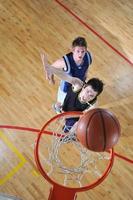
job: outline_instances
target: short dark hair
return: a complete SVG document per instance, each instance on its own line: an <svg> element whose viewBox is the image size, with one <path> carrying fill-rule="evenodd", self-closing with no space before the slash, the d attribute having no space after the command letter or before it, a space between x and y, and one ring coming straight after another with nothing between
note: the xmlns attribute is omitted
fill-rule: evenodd
<svg viewBox="0 0 133 200"><path fill-rule="evenodd" d="M72 47L74 47L78 46L87 48L87 43L84 37L78 37L74 39L72 43Z"/></svg>
<svg viewBox="0 0 133 200"><path fill-rule="evenodd" d="M88 87L86 86L91 85L94 91L98 92L97 97L103 90L104 83L99 79L97 78L92 78L86 82L84 87Z"/></svg>

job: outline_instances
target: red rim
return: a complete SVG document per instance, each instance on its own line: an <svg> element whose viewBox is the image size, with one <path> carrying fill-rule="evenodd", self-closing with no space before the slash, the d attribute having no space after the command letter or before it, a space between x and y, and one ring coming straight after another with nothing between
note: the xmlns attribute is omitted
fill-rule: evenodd
<svg viewBox="0 0 133 200"><path fill-rule="evenodd" d="M35 143L35 147L34 151L35 161L38 168L38 169L44 178L50 183L54 186L57 186L65 188L69 190L76 191L74 192L79 192L91 189L97 186L98 185L107 177L111 170L113 165L114 159L114 152L113 147L110 151L110 153L111 157L106 169L105 170L100 178L99 178L95 181L94 181L90 184L89 185L78 188L74 188L65 186L57 183L50 178L44 170L41 163L39 155L39 144L42 134L47 134L47 131L45 131L46 127L53 121L63 116L68 116L73 115L78 116L83 114L82 112L78 112L74 111L75 112L67 112L59 114L55 116L48 121L46 123L43 127L38 135ZM52 131L51 134L52 136Z"/></svg>

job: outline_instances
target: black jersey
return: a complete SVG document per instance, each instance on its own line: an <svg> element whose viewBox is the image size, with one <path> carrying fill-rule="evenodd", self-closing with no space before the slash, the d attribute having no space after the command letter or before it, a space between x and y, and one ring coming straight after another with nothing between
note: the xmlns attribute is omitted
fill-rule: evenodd
<svg viewBox="0 0 133 200"><path fill-rule="evenodd" d="M65 98L62 109L64 109L62 110L66 112L69 111L83 111L91 106L89 104L93 105L96 101L96 98L91 101L87 103L84 103L80 102L79 98L78 97L81 90L77 92L74 92L72 89L72 87L70 87Z"/></svg>
<svg viewBox="0 0 133 200"><path fill-rule="evenodd" d="M78 97L81 90L77 92L74 92L72 89L72 87L70 87L65 98L64 103L62 109L64 112L71 111L83 111L89 108L91 103L92 106L96 101L98 99L96 98L87 103L84 103L80 102L79 98ZM77 121L79 120L79 117L75 117L77 118L70 118L66 119L65 128L64 127L64 132L68 132L71 128L76 122Z"/></svg>

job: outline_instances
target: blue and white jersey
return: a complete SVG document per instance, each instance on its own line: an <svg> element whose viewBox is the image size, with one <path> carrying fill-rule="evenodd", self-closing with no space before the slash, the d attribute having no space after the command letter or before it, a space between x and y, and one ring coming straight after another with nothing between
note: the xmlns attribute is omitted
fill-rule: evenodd
<svg viewBox="0 0 133 200"><path fill-rule="evenodd" d="M71 52L67 54L64 56L63 57L64 60L66 65L66 69L63 70L68 74L73 77L76 77L83 81L85 81L86 77L85 78L86 74L86 73L89 67L92 62L92 57L90 53L90 52L87 51L84 56L82 64L78 65L75 62L73 58L73 53ZM71 85L71 84L67 82L62 80L60 85L60 89L64 92L66 93Z"/></svg>

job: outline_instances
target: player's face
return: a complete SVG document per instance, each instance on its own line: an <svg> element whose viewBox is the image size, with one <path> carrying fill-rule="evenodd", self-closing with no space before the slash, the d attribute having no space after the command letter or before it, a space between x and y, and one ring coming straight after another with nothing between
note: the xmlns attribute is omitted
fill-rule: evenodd
<svg viewBox="0 0 133 200"><path fill-rule="evenodd" d="M77 46L72 49L73 55L74 60L77 62L82 62L82 61L87 50L85 47L81 47Z"/></svg>
<svg viewBox="0 0 133 200"><path fill-rule="evenodd" d="M83 88L82 89L79 95L79 97L80 101L84 102L88 102L92 100L97 96L98 92L94 91L92 87L89 85L87 87Z"/></svg>

